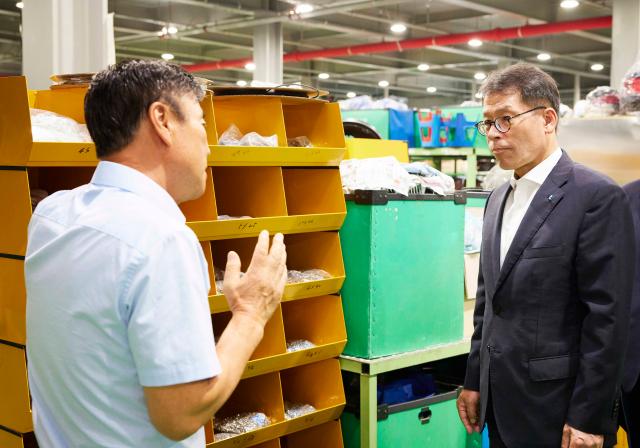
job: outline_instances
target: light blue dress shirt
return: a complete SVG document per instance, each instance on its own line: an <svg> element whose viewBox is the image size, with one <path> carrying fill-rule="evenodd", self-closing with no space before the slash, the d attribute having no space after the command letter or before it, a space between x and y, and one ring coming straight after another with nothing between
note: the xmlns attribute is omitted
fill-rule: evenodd
<svg viewBox="0 0 640 448"><path fill-rule="evenodd" d="M90 447L204 447L204 429L180 442L171 441L158 432L150 421L143 393L143 386L165 386L201 380L218 375L221 369L216 355L208 300L209 281L207 264L195 234L185 224L185 217L166 191L142 173L120 164L100 162L90 184L51 195L39 204L30 222L25 268L27 295L27 354L35 432L41 448Z"/></svg>

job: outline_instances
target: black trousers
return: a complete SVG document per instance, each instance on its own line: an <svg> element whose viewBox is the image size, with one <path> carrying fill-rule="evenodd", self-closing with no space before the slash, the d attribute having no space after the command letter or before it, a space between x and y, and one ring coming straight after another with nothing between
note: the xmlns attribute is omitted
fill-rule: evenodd
<svg viewBox="0 0 640 448"><path fill-rule="evenodd" d="M640 381L637 381L632 391L628 393L622 392L621 397L622 406L619 420L620 424L626 431L629 445L630 448L640 448Z"/></svg>

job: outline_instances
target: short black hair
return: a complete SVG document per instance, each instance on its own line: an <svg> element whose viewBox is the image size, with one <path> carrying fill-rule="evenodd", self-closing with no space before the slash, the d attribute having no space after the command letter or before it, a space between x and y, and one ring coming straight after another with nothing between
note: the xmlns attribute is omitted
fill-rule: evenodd
<svg viewBox="0 0 640 448"><path fill-rule="evenodd" d="M181 95L193 93L198 101L202 99L204 92L193 76L178 65L161 61L127 60L111 66L95 75L86 94L84 104L85 122L95 145L98 158L106 157L120 150L132 141L138 128L150 105L159 100L166 102L173 110L181 121L184 117L175 99Z"/></svg>
<svg viewBox="0 0 640 448"><path fill-rule="evenodd" d="M557 84L551 76L536 66L528 63L521 62L491 73L482 85L480 91L483 96L496 93L504 93L510 91L515 91L519 93L523 102L531 107L544 106L553 108L559 116L560 98Z"/></svg>

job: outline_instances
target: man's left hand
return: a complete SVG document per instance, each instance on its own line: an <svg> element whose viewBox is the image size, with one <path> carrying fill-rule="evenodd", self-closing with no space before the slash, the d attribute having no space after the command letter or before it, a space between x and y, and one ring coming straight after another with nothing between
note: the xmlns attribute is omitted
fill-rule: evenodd
<svg viewBox="0 0 640 448"><path fill-rule="evenodd" d="M603 448L604 436L600 435L589 434L576 429L566 424L564 424L561 448Z"/></svg>

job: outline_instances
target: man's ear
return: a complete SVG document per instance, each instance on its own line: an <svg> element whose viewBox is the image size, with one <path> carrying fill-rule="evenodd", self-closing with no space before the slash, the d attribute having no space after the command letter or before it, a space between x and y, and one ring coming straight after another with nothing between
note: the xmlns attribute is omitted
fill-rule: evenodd
<svg viewBox="0 0 640 448"><path fill-rule="evenodd" d="M151 104L148 109L147 115L151 128L156 135L169 147L172 143L172 139L170 122L171 118L171 110L168 104L157 101Z"/></svg>
<svg viewBox="0 0 640 448"><path fill-rule="evenodd" d="M559 117L554 108L547 108L543 111L545 123L545 133L554 133L558 124Z"/></svg>

